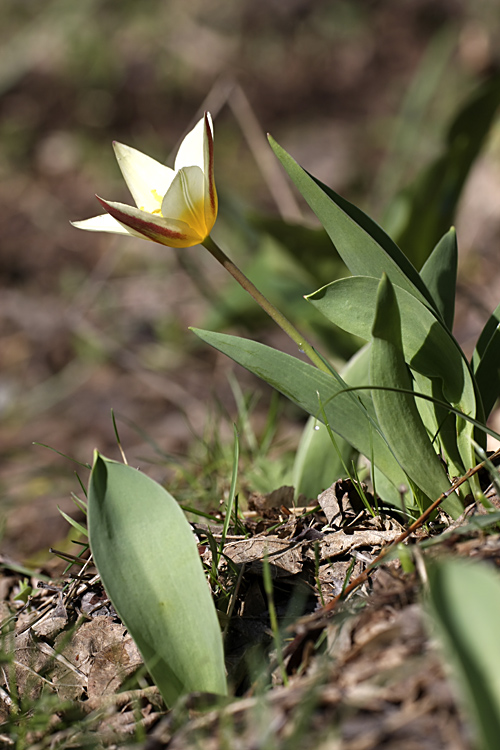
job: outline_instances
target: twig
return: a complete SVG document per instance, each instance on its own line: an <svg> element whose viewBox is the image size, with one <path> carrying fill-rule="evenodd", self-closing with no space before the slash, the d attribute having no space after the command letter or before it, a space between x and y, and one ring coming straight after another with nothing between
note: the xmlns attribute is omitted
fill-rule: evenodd
<svg viewBox="0 0 500 750"><path fill-rule="evenodd" d="M359 586L366 582L373 569L380 564L390 551L406 540L412 533L422 526L443 501L470 478L484 468L486 462L484 461L472 468L464 475L454 481L449 489L438 497L421 516L392 542L381 549L378 555L359 576L354 579L341 593L329 601L324 607L309 615L302 617L289 628L295 630L300 628L301 631L287 648L287 652L294 650L305 634L304 628L309 629L311 625L315 628L321 625L322 619L328 616L337 605ZM500 449L489 459L493 459L500 455Z"/></svg>

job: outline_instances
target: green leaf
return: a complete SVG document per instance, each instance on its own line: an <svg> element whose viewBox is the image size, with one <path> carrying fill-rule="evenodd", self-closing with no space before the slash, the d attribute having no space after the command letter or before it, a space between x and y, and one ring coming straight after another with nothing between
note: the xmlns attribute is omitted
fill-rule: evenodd
<svg viewBox="0 0 500 750"><path fill-rule="evenodd" d="M443 321L451 333L454 318L458 257L458 248L455 228L451 228L439 241L422 267L420 274L432 296Z"/></svg>
<svg viewBox="0 0 500 750"><path fill-rule="evenodd" d="M481 398L486 420L500 395L500 304L494 311L486 323L476 345L472 360L473 369L477 386Z"/></svg>
<svg viewBox="0 0 500 750"><path fill-rule="evenodd" d="M270 145L292 180L322 224L333 242L337 251L353 275L373 276L379 279L385 271L391 281L407 291L428 306L433 306L433 301L419 274L397 246L381 228L364 213L311 176L297 164L289 154L270 137Z"/></svg>
<svg viewBox="0 0 500 750"><path fill-rule="evenodd" d="M377 496L389 504L397 507L401 507L401 485L406 483L405 476L398 464L398 474L391 477L378 471L377 465L371 465L371 472L373 485ZM347 362L342 371L342 377L350 387L365 387L370 381L371 342L368 342ZM372 398L368 390L361 390L358 394L367 410L376 421L376 413ZM405 499L406 509L411 505L411 501Z"/></svg>
<svg viewBox="0 0 500 750"><path fill-rule="evenodd" d="M471 712L475 719L483 750L497 750L500 734L500 641L498 637L498 624L500 620L500 583L497 571L485 565L458 560L434 562L428 569L431 610L431 614L438 627L438 632L463 691L464 707Z"/></svg>
<svg viewBox="0 0 500 750"><path fill-rule="evenodd" d="M446 137L442 153L415 181L394 200L383 224L397 240L399 245L420 269L430 251L453 223L455 211L464 183L492 125L500 100L500 74L495 73L470 96L453 120Z"/></svg>
<svg viewBox="0 0 500 750"><path fill-rule="evenodd" d="M137 470L103 457L96 453L90 480L88 502L89 537L94 560L106 590L117 612L136 643L152 676L168 707L187 692L199 691L225 695L227 691L222 640L219 624L192 530L177 502L164 488Z"/></svg>
<svg viewBox="0 0 500 750"><path fill-rule="evenodd" d="M412 370L428 378L440 378L440 390L447 401L468 416L476 417L475 389L469 366L458 344L443 323L427 308L414 297L398 287L394 286L401 322L403 357ZM334 282L307 297L328 319L348 331L365 339L369 338L373 324L378 285L377 279L365 277L352 277ZM475 462L472 437L482 444L484 440L484 435L475 434L473 425L460 418L456 422L455 440L465 469L471 469ZM452 436L448 433L446 444L449 448L450 470L456 465L456 452L453 447ZM475 492L479 491L478 478L472 477L469 483ZM431 386L421 391L431 394L437 390ZM439 418L436 428L442 423ZM482 413L477 416L482 420Z"/></svg>
<svg viewBox="0 0 500 750"><path fill-rule="evenodd" d="M330 486L337 479L346 475L345 468L353 454L352 446L337 434L337 451L333 445L326 426L311 416L304 429L294 463L293 485L297 496L302 493L307 497L316 498L321 491ZM346 364L341 373L343 380L350 386L361 386L369 382L369 361L370 357L369 344L356 352ZM369 391L358 394L360 399L371 415L375 418L375 412ZM399 503L399 495L392 490L384 499L394 505ZM395 477L396 483L399 477ZM400 471L398 466L398 476Z"/></svg>
<svg viewBox="0 0 500 750"><path fill-rule="evenodd" d="M364 404L371 404L371 400L355 396L353 392L342 393L346 385L340 377L335 378L298 359L254 341L233 336L192 328L193 332L205 342L222 352L254 374L261 378L311 415L321 420L320 398L331 429L342 437L358 451L369 458L373 455L378 468L393 482L396 488L405 481L405 476L380 433L373 416Z"/></svg>
<svg viewBox="0 0 500 750"><path fill-rule="evenodd" d="M405 360L409 366L427 377L437 377L442 380L444 393L447 399L468 414L475 416L474 387L467 361L451 334L429 309L413 296L401 288L394 286L401 322L402 345ZM307 296L308 300L332 322L351 333L368 341L373 326L379 281L374 278L357 276L336 281Z"/></svg>
<svg viewBox="0 0 500 750"><path fill-rule="evenodd" d="M370 370L371 384L383 388L372 390L372 396L379 424L395 456L410 480L432 501L449 489L450 484L439 459L428 437L427 432L417 409L414 397L398 389L411 390L412 385L410 375L403 354L401 331L401 319L395 289L385 274L378 287L375 318L373 323ZM449 498L447 512L458 515L462 509L456 498Z"/></svg>
<svg viewBox="0 0 500 750"><path fill-rule="evenodd" d="M437 400L439 404L416 397L416 404L428 433L433 440L436 450L442 453L446 463L448 475L452 477L465 475L464 460L460 454L457 443L457 418L455 414L441 405L446 402L442 389L440 380L427 378L414 371L414 390L418 393L424 394ZM475 458L472 440L464 441L464 449L468 450L467 455L469 469L475 464ZM471 489L469 483L465 482L457 491L463 502ZM471 436L474 428L470 425L467 429L467 435Z"/></svg>
<svg viewBox="0 0 500 750"><path fill-rule="evenodd" d="M344 467L348 463L353 450L350 444L338 435L336 438L337 446L339 453L335 450L326 426L310 415L302 434L295 458L293 469L293 483L296 499L301 494L310 499L316 499L319 493L331 486L336 479L346 475Z"/></svg>

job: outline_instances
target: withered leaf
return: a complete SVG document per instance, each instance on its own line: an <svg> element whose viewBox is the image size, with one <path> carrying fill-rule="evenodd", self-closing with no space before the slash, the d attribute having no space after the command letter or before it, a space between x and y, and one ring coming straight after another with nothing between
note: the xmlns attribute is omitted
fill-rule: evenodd
<svg viewBox="0 0 500 750"><path fill-rule="evenodd" d="M46 677L52 664L52 660L50 656L40 650L35 639L30 631L28 630L15 637L14 641L15 657L15 673L16 687L19 695L25 698L34 700L38 697L44 684L42 677ZM12 685L8 690L12 691Z"/></svg>
<svg viewBox="0 0 500 750"><path fill-rule="evenodd" d="M382 531L366 529L366 530L360 529L351 534L347 534L340 530L332 533L326 534L319 543L320 553L320 559L323 560L345 554L360 547L372 547L378 549L397 538L400 532L396 529ZM309 557L314 557L314 551L310 549L305 553Z"/></svg>
<svg viewBox="0 0 500 750"><path fill-rule="evenodd" d="M227 544L224 548L224 555L236 564L246 564L250 570L258 573L262 571L264 557L267 556L273 575L280 577L300 573L303 567L302 543L296 543L273 536L268 536L242 540Z"/></svg>
<svg viewBox="0 0 500 750"><path fill-rule="evenodd" d="M117 640L96 655L91 666L88 678L88 693L90 705L96 707L104 696L116 693L126 678L131 674L143 663L142 658L135 643L128 633L124 637L118 636ZM120 628L123 634L123 627Z"/></svg>
<svg viewBox="0 0 500 750"><path fill-rule="evenodd" d="M345 521L346 517L349 513L355 515L364 509L357 487L350 479L338 479L328 488L318 495L318 501L326 517L328 524L333 524L339 526ZM361 488L364 493L367 494L367 486L362 483Z"/></svg>
<svg viewBox="0 0 500 750"><path fill-rule="evenodd" d="M61 697L75 697L75 690L81 692L86 682L89 693L89 707L95 705L99 696L115 691L127 676L142 662L139 653L123 625L113 621L113 618L102 616L85 623L75 632L69 643L65 644L66 634L62 634L55 640L55 648L61 651L62 656L85 676L82 681L70 668L59 662L55 665L53 681L58 683L58 691Z"/></svg>
<svg viewBox="0 0 500 750"><path fill-rule="evenodd" d="M276 514L271 511L276 511L283 505L287 507L292 507L294 503L294 488L290 486L283 486L264 495L253 491L248 500L248 508L256 511L264 516L269 515L273 518Z"/></svg>

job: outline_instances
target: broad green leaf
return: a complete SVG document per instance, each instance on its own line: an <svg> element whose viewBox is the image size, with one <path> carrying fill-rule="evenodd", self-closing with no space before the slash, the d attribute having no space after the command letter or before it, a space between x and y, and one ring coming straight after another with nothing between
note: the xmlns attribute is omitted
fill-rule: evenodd
<svg viewBox="0 0 500 750"><path fill-rule="evenodd" d="M360 389L356 394L363 406L376 424L377 421L375 409L369 388L362 388L369 385L370 380L369 376L371 353L371 343L369 342L356 352L344 366L341 372L342 378L349 387L359 387Z"/></svg>
<svg viewBox="0 0 500 750"><path fill-rule="evenodd" d="M341 371L342 379L351 386L356 386L368 383L369 375L370 351L371 344L368 342L356 352L344 366ZM370 394L362 394L367 396L371 400Z"/></svg>
<svg viewBox="0 0 500 750"><path fill-rule="evenodd" d="M379 226L364 213L311 176L295 162L291 156L270 137L271 147L295 184L328 233L337 251L353 275L373 276L379 279L385 271L393 283L404 289L428 306L433 306L433 300L416 270L397 246Z"/></svg>
<svg viewBox="0 0 500 750"><path fill-rule="evenodd" d="M485 416L487 419L500 395L500 304L492 314L485 325L476 345L472 360L472 364L479 394L481 398Z"/></svg>
<svg viewBox="0 0 500 750"><path fill-rule="evenodd" d="M215 608L204 573L195 538L190 526L175 499L159 484L131 467L103 457L96 453L90 480L88 502L89 539L95 563L107 592L120 617L136 643L152 676L168 707L181 696L194 691L210 692L223 695L227 694L222 638Z"/></svg>
<svg viewBox="0 0 500 750"><path fill-rule="evenodd" d="M342 379L337 379L298 359L254 341L233 336L192 328L193 332L204 341L220 351L268 383L311 415L321 420L320 398L331 429L342 437L358 451L369 458L373 455L378 468L393 482L396 488L405 481L405 476L381 435L371 414L363 405L361 399L351 392L341 393L346 386Z"/></svg>
<svg viewBox="0 0 500 750"><path fill-rule="evenodd" d="M342 370L342 377L349 386L362 388L370 383L370 375L371 343L368 342L348 361ZM390 478L387 474L383 474L378 470L376 465L371 465L371 472L375 494L387 503L397 507L401 506L401 497L400 488L406 481L398 464L398 474ZM370 392L364 389L357 392L365 407L376 421L376 412ZM407 508L411 506L411 502L406 497L405 501Z"/></svg>
<svg viewBox="0 0 500 750"><path fill-rule="evenodd" d="M463 692L464 708L471 713L475 721L483 750L498 750L500 734L500 640L498 636L498 624L500 620L500 581L497 571L484 564L460 560L435 562L428 567L431 614L437 626L437 630Z"/></svg>
<svg viewBox="0 0 500 750"><path fill-rule="evenodd" d="M417 397L416 402L425 424L432 439L436 438L436 444L440 445L448 460L451 460L452 464L449 468L449 474L453 476L459 476L465 473L463 462L457 448L457 436L456 415L444 406L446 399L443 394L441 381L435 378L431 379L413 371L414 387L415 391L433 398L440 403L431 402Z"/></svg>
<svg viewBox="0 0 500 750"><path fill-rule="evenodd" d="M401 318L402 347L406 363L415 371L429 378L439 378L444 398L468 416L476 417L476 405L474 384L468 364L455 339L435 315L414 297L398 287L393 286ZM348 331L365 339L369 337L374 318L378 284L377 279L365 277L352 277L334 282L307 297L328 319ZM474 429L471 423L459 418L456 425L456 439L463 465L467 471L475 462L472 441ZM479 490L477 478L472 477L470 483L475 492ZM485 437L477 433L476 440L482 443ZM453 466L453 449L448 441Z"/></svg>
<svg viewBox="0 0 500 750"><path fill-rule="evenodd" d="M403 289L394 286L401 322L402 344L405 360L409 366L427 377L437 377L442 380L444 393L447 399L467 414L474 416L475 412L474 387L467 362L456 342L444 326L428 308ZM332 322L350 332L366 340L369 339L374 320L379 279L357 276L336 281L307 296L308 300Z"/></svg>
<svg viewBox="0 0 500 750"><path fill-rule="evenodd" d="M401 319L395 290L389 279L384 275L378 287L375 317L372 329L370 375L371 385L379 387L371 392L379 424L394 454L411 481L432 501L449 489L450 484L442 465L429 439L412 395L401 390L409 391L413 387L403 353L401 330ZM446 511L458 516L462 509L461 504L454 498L449 498L445 507Z"/></svg>
<svg viewBox="0 0 500 750"><path fill-rule="evenodd" d="M458 248L455 228L451 228L441 239L434 248L421 269L420 274L426 285L445 324L450 332L452 331L454 318L458 257Z"/></svg>
<svg viewBox="0 0 500 750"><path fill-rule="evenodd" d="M371 477L375 496L382 499L385 503L401 509L405 512L412 512L418 515L419 509L415 499L409 491L410 487L407 478L402 471L403 480L397 485L390 481L385 474L379 471L377 465L371 467Z"/></svg>
<svg viewBox="0 0 500 750"><path fill-rule="evenodd" d="M464 435L457 432L457 416L442 405L446 400L443 394L441 381L436 378L427 378L414 371L414 391L436 399L440 404L416 397L416 404L430 438L437 452L441 452L447 466L447 472L450 477L462 476L466 472L465 463L469 469L476 463L472 439L473 427L470 423L466 425L461 418L458 423L460 430L464 430ZM480 490L472 481L463 483L457 492L463 503L470 490ZM459 443L464 453L465 460L460 453Z"/></svg>
<svg viewBox="0 0 500 750"><path fill-rule="evenodd" d="M349 467L349 461L353 454L353 447L337 434L336 441L342 460L332 444L328 431L325 426L311 415L304 429L294 463L293 485L297 496L301 493L309 497L315 498L324 489L329 486L338 478L346 475L345 466ZM354 355L346 364L341 373L343 379L350 386L366 386L369 381L370 344L367 344ZM375 483L377 495L387 503L396 506L400 506L401 498L397 488L404 477L398 464L392 480L372 466L371 470ZM370 415L376 420L375 410L369 391L359 391L358 396Z"/></svg>
<svg viewBox="0 0 500 750"><path fill-rule="evenodd" d="M309 499L316 499L319 493L331 486L336 479L346 475L344 466L349 464L350 457L353 452L351 445L337 434L336 440L339 453L335 450L326 426L310 415L302 434L295 458L293 469L293 483L296 499L302 494Z"/></svg>
<svg viewBox="0 0 500 750"><path fill-rule="evenodd" d="M453 223L455 211L464 183L492 125L500 100L500 74L496 72L469 97L454 119L448 131L442 153L415 181L394 200L383 223L402 249L418 268L422 266L430 251Z"/></svg>

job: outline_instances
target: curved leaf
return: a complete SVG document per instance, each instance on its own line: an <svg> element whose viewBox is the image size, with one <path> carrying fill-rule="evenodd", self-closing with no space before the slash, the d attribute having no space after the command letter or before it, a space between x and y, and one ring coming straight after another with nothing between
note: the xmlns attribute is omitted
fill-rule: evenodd
<svg viewBox="0 0 500 750"><path fill-rule="evenodd" d="M417 409L414 397L398 389L411 390L411 379L403 354L401 332L401 319L395 290L388 278L384 275L378 287L375 318L373 323L370 370L370 383L383 389L372 390L372 396L380 426L393 452L410 480L432 501L449 489L450 484L442 465L428 437L427 432ZM456 514L461 512L461 506L455 498L449 498L447 511Z"/></svg>
<svg viewBox="0 0 500 750"><path fill-rule="evenodd" d="M335 378L298 359L254 341L233 336L192 328L191 330L200 338L264 380L311 415L321 420L320 399L331 429L342 437L358 451L369 458L373 455L378 468L393 482L396 488L405 481L405 476L380 433L376 422L368 409L362 404L366 403L351 392L341 393L346 384L340 377Z"/></svg>
<svg viewBox="0 0 500 750"><path fill-rule="evenodd" d="M376 495L389 504L398 507L402 505L401 486L406 483L406 477L398 464L398 474L391 477L387 474L381 474L376 464L371 466L371 473L373 485ZM371 342L368 342L347 362L342 371L342 377L349 386L356 387L366 387L370 380ZM363 390L358 393L369 413L377 420L375 407L369 390ZM412 503L405 500L407 509Z"/></svg>
<svg viewBox="0 0 500 750"><path fill-rule="evenodd" d="M345 474L344 465L348 464L354 448L346 441L337 435L336 441L340 456L333 445L326 426L314 417L310 416L303 430L295 458L293 469L293 484L296 499L301 494L310 499L316 499L319 493L331 486L334 481Z"/></svg>
<svg viewBox="0 0 500 750"><path fill-rule="evenodd" d="M398 287L394 286L401 322L402 348L406 363L415 371L428 378L440 378L443 396L453 405L469 416L476 416L475 388L468 364L455 339L435 315L414 297ZM377 279L366 277L353 277L335 281L307 297L327 318L346 330L365 339L369 338L374 316L378 285ZM456 422L456 440L461 459L466 470L473 467L475 461L472 440L474 429L472 424L460 418ZM480 489L476 478L472 476L470 483L476 492ZM482 444L485 436L477 435L476 439ZM450 457L455 453L450 445Z"/></svg>
<svg viewBox="0 0 500 750"><path fill-rule="evenodd" d="M490 316L479 337L472 359L472 364L479 393L482 401L486 419L500 396L500 304Z"/></svg>
<svg viewBox="0 0 500 750"><path fill-rule="evenodd" d="M293 484L297 497L300 493L315 498L324 489L328 487L338 478L345 475L344 465L349 465L349 460L353 454L353 447L337 434L337 444L343 463L332 443L326 426L311 416L305 426L295 459ZM366 386L369 382L370 344L367 344L352 356L342 370L342 377L348 386ZM370 467L377 495L388 504L399 507L401 503L401 495L397 488L404 477L398 464L395 464L396 472L391 478L377 471L376 466ZM375 410L369 390L358 391L358 396L370 415L376 420Z"/></svg>
<svg viewBox="0 0 500 750"><path fill-rule="evenodd" d="M431 613L464 693L464 707L473 713L482 741L481 747L485 750L497 750L500 733L500 642L498 638L498 623L500 619L500 583L497 571L485 565L459 560L434 562L428 568L431 609Z"/></svg>
<svg viewBox="0 0 500 750"><path fill-rule="evenodd" d="M469 415L475 416L475 404L474 387L468 365L457 344L445 327L428 308L403 289L394 286L401 322L402 345L405 360L410 367L428 377L437 377L442 380L444 394L448 400ZM338 280L307 296L308 300L332 322L347 331L368 340L373 325L379 281L374 278L357 276Z"/></svg>
<svg viewBox="0 0 500 750"><path fill-rule="evenodd" d="M175 499L156 482L129 466L106 459L96 453L90 480L88 502L89 539L95 563L111 601L137 645L167 705L171 706L181 695L195 691L209 692L223 695L227 694L222 638L214 604L205 577L196 542L190 526Z"/></svg>
<svg viewBox="0 0 500 750"><path fill-rule="evenodd" d="M435 399L441 403L431 402L421 398L415 397L416 404L430 438L437 452L440 452L446 463L448 475L452 477L461 476L466 472L465 463L469 469L476 463L473 443L471 439L474 428L445 407L446 400L443 394L441 381L435 378L431 379L413 371L415 392ZM479 489L473 478L458 488L457 492L463 503L472 488L475 491Z"/></svg>
<svg viewBox="0 0 500 750"><path fill-rule="evenodd" d="M456 232L453 226L441 239L434 248L421 269L420 274L426 285L445 324L450 332L452 332L454 316L458 260L458 250Z"/></svg>
<svg viewBox="0 0 500 750"><path fill-rule="evenodd" d="M399 248L379 226L364 213L311 176L280 146L273 139L269 138L272 149L299 190L326 230L339 254L353 275L364 275L379 278L385 272L392 282L405 289L426 305L434 307L434 303L419 274Z"/></svg>

